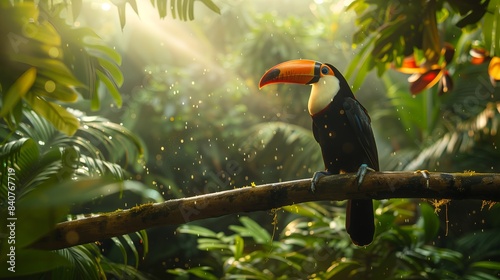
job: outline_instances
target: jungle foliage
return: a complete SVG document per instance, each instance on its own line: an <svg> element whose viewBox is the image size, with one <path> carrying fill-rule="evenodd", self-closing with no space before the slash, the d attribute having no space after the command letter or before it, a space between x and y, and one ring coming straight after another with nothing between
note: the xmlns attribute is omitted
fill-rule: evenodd
<svg viewBox="0 0 500 280"><path fill-rule="evenodd" d="M480 203L432 202L397 199L376 202L376 240L364 249L351 244L344 228L344 203L308 203L246 216L233 216L183 225L178 228L159 228L51 252L30 249L29 245L51 230L58 222L144 203L223 190L241 186L310 177L313 172L322 169L319 149L310 131L310 120L305 110L309 89L281 85L258 92L258 78L270 66L292 58L307 58L336 64L348 77L356 95L369 110L377 140L382 170L410 170L499 172L498 128L500 111L499 94L496 86L500 36L496 36L500 10L500 1L353 1L347 6L335 1L289 1L256 5L249 1L202 1L204 10L193 0L173 1L109 1L118 13L110 18L92 8L94 1L13 1L0 2L0 87L1 101L0 118L1 204L9 207L9 178L16 178L15 214L18 219L16 240L17 276L62 279L149 279L171 277L190 279L250 278L255 279L497 279L500 272L500 226L497 206L482 210ZM154 7L156 17L163 19L134 34L131 22L147 8ZM2 262L8 251L7 239L3 238L0 249ZM116 20L118 32L106 30L109 20ZM130 36L135 43L119 44L120 38ZM175 46L182 40L188 41L181 52ZM7 270L1 270L0 276L13 276ZM175 23L171 19L195 21ZM10 214L2 210L2 221ZM143 55L150 60L137 61Z"/></svg>

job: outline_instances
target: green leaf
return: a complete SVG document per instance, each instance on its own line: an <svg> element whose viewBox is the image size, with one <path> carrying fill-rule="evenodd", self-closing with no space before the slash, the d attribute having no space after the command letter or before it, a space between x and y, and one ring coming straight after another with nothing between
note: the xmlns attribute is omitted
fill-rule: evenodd
<svg viewBox="0 0 500 280"><path fill-rule="evenodd" d="M100 107L100 101L98 92L99 84L97 81L97 75L96 75L93 73L92 73L94 78L93 83L94 81L94 87L90 89L90 93L91 105L91 110L98 110Z"/></svg>
<svg viewBox="0 0 500 280"><path fill-rule="evenodd" d="M75 102L78 98L78 94L73 87L62 87L57 84L53 84L51 80L49 80L39 77L36 82L36 87L33 87L31 91L34 95L42 97L47 97L63 102ZM55 90L50 92L44 89L45 83L49 83L55 86Z"/></svg>
<svg viewBox="0 0 500 280"><path fill-rule="evenodd" d="M46 20L40 20L36 23L34 22L32 23L24 22L23 27L27 32L25 33L26 37L27 37L43 44L46 45L59 47L61 44L61 38L58 32L50 22Z"/></svg>
<svg viewBox="0 0 500 280"><path fill-rule="evenodd" d="M56 253L51 251L47 251L28 249L24 249L20 250L17 246L15 253L15 272L8 271L9 264L5 265L5 259L0 272L0 278L7 278L12 279L15 277L35 274L52 270L59 267L66 267L70 266L70 262L62 256ZM2 253L3 259L6 256Z"/></svg>
<svg viewBox="0 0 500 280"><path fill-rule="evenodd" d="M124 245L123 244L119 238L120 237L113 237L111 238L116 247L118 248L123 258L123 262L124 264L128 264L128 257L127 252Z"/></svg>
<svg viewBox="0 0 500 280"><path fill-rule="evenodd" d="M170 7L171 13L173 18L176 19L176 0L170 0Z"/></svg>
<svg viewBox="0 0 500 280"><path fill-rule="evenodd" d="M70 181L57 184L43 184L27 194L26 197L19 201L19 208L25 207L24 208L32 211L36 211L36 209L64 206L69 206L78 203L88 202L97 197L105 196L122 191L122 183L106 177L102 177L97 179L87 179L76 181Z"/></svg>
<svg viewBox="0 0 500 280"><path fill-rule="evenodd" d="M160 202L164 201L164 199L160 193L156 190L147 186L141 182L137 181L127 180L123 182L123 190L131 191L139 195L143 198L143 202L149 202L153 201L156 202ZM118 164L117 167L121 167Z"/></svg>
<svg viewBox="0 0 500 280"><path fill-rule="evenodd" d="M135 233L138 236L143 247L143 259L146 257L149 251L149 242L148 235L146 230L141 230Z"/></svg>
<svg viewBox="0 0 500 280"><path fill-rule="evenodd" d="M115 63L118 65L120 65L122 61L122 57L121 56L118 52L111 48L105 45L95 44L86 44L84 45L88 48L88 52L93 55L96 56L100 57L104 59L109 58Z"/></svg>
<svg viewBox="0 0 500 280"><path fill-rule="evenodd" d="M489 2L487 10L490 11L485 13L483 20L482 30L484 39L485 45L490 54L490 55L499 56L500 54L500 50L496 48L500 39L498 35L497 30L493 27L499 28L498 15L500 9L499 4L500 1L496 0L493 0Z"/></svg>
<svg viewBox="0 0 500 280"><path fill-rule="evenodd" d="M18 78L2 96L2 107L0 111L0 117L3 117L12 110L12 109L20 100L30 89L34 83L36 79L37 72L35 67L31 67Z"/></svg>
<svg viewBox="0 0 500 280"><path fill-rule="evenodd" d="M179 0L177 1L182 1L182 6L180 5L178 5L179 9L179 14L181 14L182 15L181 20L187 20L187 14L188 10L189 0Z"/></svg>
<svg viewBox="0 0 500 280"><path fill-rule="evenodd" d="M81 82L74 77L72 73L65 64L61 61L56 59L40 58L27 55L20 54L16 54L11 56L13 60L30 65L38 69L38 74L42 74L48 76L46 77L51 78L59 83L62 83L67 86L76 86L74 87L84 86Z"/></svg>
<svg viewBox="0 0 500 280"><path fill-rule="evenodd" d="M90 201L96 197L107 195L121 191L120 184L115 183L111 184L113 181L101 179L89 179L78 181L70 181L54 185L55 184L49 182L41 185L29 192L21 199L17 203L17 227L18 233L16 242L17 246L22 247L29 245L52 230L56 223L61 222L65 216L69 213L69 207L76 203L81 203Z"/></svg>
<svg viewBox="0 0 500 280"><path fill-rule="evenodd" d="M115 101L118 107L122 107L122 98L114 82L109 79L107 75L106 75L102 72L98 70L96 72L98 77L101 82L103 82L106 87Z"/></svg>
<svg viewBox="0 0 500 280"><path fill-rule="evenodd" d="M57 251L60 255L64 257L71 263L71 267L67 268L63 267L51 271L51 275L52 279L103 279L103 273L101 265L106 264L106 258L97 259L96 257L100 255L99 249L94 243L86 244L63 249Z"/></svg>
<svg viewBox="0 0 500 280"><path fill-rule="evenodd" d="M125 239L125 240L127 244L131 250L135 259L135 268L138 268L139 264L139 255L136 247L133 241L129 235L123 235L122 238Z"/></svg>
<svg viewBox="0 0 500 280"><path fill-rule="evenodd" d="M360 264L356 262L352 261L339 261L341 262L336 262L331 265L322 276L323 276L323 279L344 279L351 278L352 274L352 273L356 271L355 268L359 268Z"/></svg>
<svg viewBox="0 0 500 280"><path fill-rule="evenodd" d="M190 279L189 274L193 275L201 279L212 280L220 279L208 271L214 270L210 267L206 266L199 266L201 267L197 267L191 268L187 270L179 268L166 270L169 274L177 275L183 277L178 279Z"/></svg>
<svg viewBox="0 0 500 280"><path fill-rule="evenodd" d="M217 277L213 274L209 272L207 272L213 270L212 268L205 266L201 267L197 267L189 269L188 272L193 275L202 279L211 280L215 280L220 278Z"/></svg>
<svg viewBox="0 0 500 280"><path fill-rule="evenodd" d="M165 18L167 15L167 0L157 0L157 9L159 13L159 15L161 19Z"/></svg>
<svg viewBox="0 0 500 280"><path fill-rule="evenodd" d="M367 43L365 44L351 61L345 73L345 77L348 81L353 79L354 73L356 73L354 80L351 84L358 86L352 88L358 88L360 84L364 81L365 77L366 77L367 71L365 70L360 74L358 69L361 67L366 69L370 63L368 61L372 60L371 51L370 51L373 47L374 41L376 40L372 39Z"/></svg>
<svg viewBox="0 0 500 280"><path fill-rule="evenodd" d="M495 21L495 25L493 25L497 28L493 30L494 34L492 34L492 35L494 39L493 45L494 43L494 50L495 50L493 54L496 56L500 56L500 1L493 1L491 2L496 2L495 13L494 12Z"/></svg>
<svg viewBox="0 0 500 280"><path fill-rule="evenodd" d="M440 222L438 217L434 211L434 209L428 204L423 203L421 206L421 223L423 223L424 235L424 239L425 243L430 242L436 237L439 230Z"/></svg>
<svg viewBox="0 0 500 280"><path fill-rule="evenodd" d="M127 0L127 1L130 5L136 14L139 15L138 9L137 5L136 0Z"/></svg>
<svg viewBox="0 0 500 280"><path fill-rule="evenodd" d="M56 94L60 87L70 87L71 89L74 87L79 87L83 88L87 86L82 83L71 73L62 68L58 70L60 71L53 71L53 69L39 69L38 72L39 76L43 76L46 80L50 80L56 83ZM44 87L41 88L44 89Z"/></svg>
<svg viewBox="0 0 500 280"><path fill-rule="evenodd" d="M241 236L237 235L236 235L234 239L234 258L237 260L243 256L244 244L244 240Z"/></svg>
<svg viewBox="0 0 500 280"><path fill-rule="evenodd" d="M313 218L320 216L320 213L306 204L298 204L294 205L281 207L285 210L291 213L306 217Z"/></svg>
<svg viewBox="0 0 500 280"><path fill-rule="evenodd" d="M126 23L126 2L121 3L123 4L116 5L118 10L119 18L122 31Z"/></svg>
<svg viewBox="0 0 500 280"><path fill-rule="evenodd" d="M59 105L51 102L46 101L37 96L33 94L27 94L26 99L30 105L32 109L47 120L54 125L55 128L64 133L68 135L73 135L78 129L80 124L77 118L73 114L69 113L66 109Z"/></svg>
<svg viewBox="0 0 500 280"><path fill-rule="evenodd" d="M240 221L244 226L247 230L247 234L249 234L257 243L262 244L271 242L271 236L266 229L262 228L259 224L250 218L245 216L244 216L240 218Z"/></svg>
<svg viewBox="0 0 500 280"><path fill-rule="evenodd" d="M287 265L288 267L293 268L298 271L301 271L301 269L303 266L303 259L300 259L300 262L295 262L291 260L292 259L287 257L289 256L284 257L280 255L276 254L271 254L267 257L269 257L269 259L273 259L283 263Z"/></svg>
<svg viewBox="0 0 500 280"><path fill-rule="evenodd" d="M33 166L37 164L39 159L39 151L38 146L34 140L30 138L22 138L17 140L9 142L4 145L0 146L0 161L2 164L0 177L2 185L1 186L0 193L2 197L6 197L8 188L8 176L5 174L11 173L15 173L14 179L17 180L24 177L23 173L29 173ZM9 172L8 168L13 168L16 172ZM22 195L19 192L18 195Z"/></svg>
<svg viewBox="0 0 500 280"><path fill-rule="evenodd" d="M198 236L198 237L202 236L204 237L217 238L217 234L214 232L206 228L200 226L194 225L184 225L180 227L179 226L178 230L180 233L184 233Z"/></svg>
<svg viewBox="0 0 500 280"><path fill-rule="evenodd" d="M106 71L105 72L110 79L112 78L115 83L119 88L123 84L124 80L123 74L116 64L112 63L109 61L104 59L98 58L98 61L103 71L104 70Z"/></svg>
<svg viewBox="0 0 500 280"><path fill-rule="evenodd" d="M211 10L216 13L220 14L220 10L219 8L213 1L209 0L202 0L200 1L206 5L204 6L206 6Z"/></svg>
<svg viewBox="0 0 500 280"><path fill-rule="evenodd" d="M492 275L491 273L487 273L479 271L473 271L472 273L468 274L466 279L475 280L498 280L498 276L496 275ZM456 278L449 278L452 279L458 279Z"/></svg>
<svg viewBox="0 0 500 280"><path fill-rule="evenodd" d="M194 20L194 4L195 0L189 0L189 7L188 16L189 20Z"/></svg>
<svg viewBox="0 0 500 280"><path fill-rule="evenodd" d="M482 268L494 270L500 270L500 262L488 261L480 261L472 264L471 267L476 268Z"/></svg>
<svg viewBox="0 0 500 280"><path fill-rule="evenodd" d="M211 240L203 239L198 239L198 249L204 251L213 251L222 252L225 250L230 250L230 245L223 243L218 240L210 239Z"/></svg>

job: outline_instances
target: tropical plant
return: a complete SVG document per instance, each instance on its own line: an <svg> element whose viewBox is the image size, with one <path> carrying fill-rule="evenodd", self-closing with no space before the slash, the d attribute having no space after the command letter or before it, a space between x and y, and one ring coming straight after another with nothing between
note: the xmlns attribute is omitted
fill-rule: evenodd
<svg viewBox="0 0 500 280"><path fill-rule="evenodd" d="M12 5L8 2L3 2L0 10L2 21L0 32L1 38L9 38L2 46L0 50L1 57L0 82L2 90L2 107L0 114L6 121L11 129L15 130L20 122L23 100L40 115L47 119L59 130L69 135L75 133L79 125L77 118L63 108L59 102L75 102L78 98L80 92L85 99L92 99L94 106L98 106L99 102L97 91L98 83L103 83L113 96L118 105L121 106L121 99L117 89L124 80L116 64L120 62L120 57L116 52L99 42L98 37L92 30L84 28L71 28L60 18L61 4L49 7L42 2L38 6L33 2L23 2Z"/></svg>
<svg viewBox="0 0 500 280"><path fill-rule="evenodd" d="M74 1L68 6L66 2L41 1L37 4L23 1L5 2L0 3L0 38L7 38L0 46L0 89L2 93L2 107L0 114L14 131L21 118L22 100L29 104L33 110L48 120L58 129L71 136L78 129L78 120L61 106L59 102L75 102L80 96L91 101L91 107L95 109L99 108L99 87L103 84L119 107L123 104L118 88L123 84L123 76L118 66L121 62L121 56L110 47L106 46L95 32L89 28L74 28L67 24L68 19L61 16L70 6L74 19L80 14L82 0ZM181 19L193 19L194 0L171 1L172 17L178 14ZM125 23L125 5L128 3L138 12L135 0L116 2L122 27ZM157 1L157 7L161 17L166 16L167 1ZM210 0L201 1L213 11L218 12L217 6Z"/></svg>
<svg viewBox="0 0 500 280"><path fill-rule="evenodd" d="M416 217L408 208L413 208L416 203L409 200L380 201L376 217L378 227L376 237L372 245L364 248L354 246L350 243L342 226L344 217L336 206L312 203L283 207L294 215L276 237L263 227L247 217L240 218L241 226L235 225L229 226L230 235L223 232L215 232L203 227L192 225L180 226L179 232L197 236L198 250L210 253L201 263L188 269L176 268L168 271L183 280L189 275L194 275L202 279L215 279L236 277L256 279L282 279L293 277L304 279L443 279L495 279L494 275L500 271L499 252L492 249L499 245L498 233L500 229L496 228L476 238L477 233L472 233L457 240L457 245L454 249L434 247L432 243L438 235L439 221L432 207L425 203L420 205L420 216ZM484 235L492 237L472 255L472 242L477 242Z"/></svg>
<svg viewBox="0 0 500 280"><path fill-rule="evenodd" d="M355 44L363 46L350 65L348 73L351 77L356 73L354 83L360 85L368 70L377 67L379 74L386 73L382 78L387 89L388 103L381 106L385 109L374 113L374 126L377 131L377 123L384 124L385 129L379 129L383 138L391 138L391 158L383 164L384 169L397 170L430 169L451 170L468 170L489 171L498 169L497 161L498 151L496 147L498 124L500 116L498 90L495 86L495 67L479 64L473 59L479 44L494 56L497 51L493 27L495 22L491 15L497 13L496 1L473 1L466 4L461 1L433 1L408 5L398 5L396 1L384 2L374 2L372 7L364 1L356 1L349 7L358 13L358 26L367 28L358 31L354 38ZM414 73L408 79L412 89L417 87L427 93L414 96L417 92L408 93L408 83L401 82L401 75L397 75L392 71L385 71L391 67L406 73ZM406 24L414 27L412 32L406 32L400 21L413 21ZM435 20L423 21L416 21L414 15L421 17L435 17ZM382 21L375 20L375 13L386 12ZM439 51L443 48L453 48L453 55ZM442 95L443 86L446 86L446 94ZM432 23L432 28L423 25ZM367 68L360 71L359 67ZM477 40L487 44L480 44ZM386 125L388 121L393 125ZM438 88L432 86L439 84Z"/></svg>
<svg viewBox="0 0 500 280"><path fill-rule="evenodd" d="M0 148L0 162L2 163L1 204L13 206L1 212L3 218L16 217L16 237L15 242L17 266L17 275L27 275L43 273L81 279L95 279L122 273L133 275L142 275L135 270L127 267L127 248L131 248L138 267L139 254L129 236L113 239L115 245L121 249L125 265L115 263L104 257L95 243L59 250L54 252L31 249L31 244L50 232L56 224L68 218L78 218L80 213L75 211L79 205L91 202L100 197L132 191L144 197L145 201L159 201L163 198L156 192L152 193L147 187L127 180L126 171L117 164L109 161L110 157L114 162L125 156L122 147L129 147L128 162L134 163L142 153L142 147L139 140L126 129L101 118L83 116L82 112L76 112L82 124L81 130L73 136L68 136L55 129L51 124L31 110L26 109L23 114L25 118L19 125L19 129L13 134L6 123L0 124L0 134L5 142ZM146 255L148 246L146 232L138 233ZM7 239L3 238L1 245L2 255L6 256L10 247ZM11 272L3 270L1 275L6 276ZM112 144L111 139L115 141L121 145Z"/></svg>
<svg viewBox="0 0 500 280"><path fill-rule="evenodd" d="M0 148L1 178L0 203L9 206L0 212L2 219L15 218L15 229L3 228L0 249L3 259L14 250L15 260L11 266L12 270L2 270L1 276L20 276L83 279L105 279L109 277L147 279L137 268L140 260L148 251L148 239L145 231L137 232L138 240L128 235L112 238L112 242L121 254L123 264L105 257L103 250L93 243L54 251L39 250L32 247L39 239L49 233L56 224L67 219L79 218L83 213L79 207L97 202L105 196L134 192L145 201L161 201L162 197L157 192L141 184L127 180L130 170L141 170L144 152L142 142L127 129L104 118L87 116L82 112L66 108L62 104L76 101L80 97L91 101L91 107L96 110L100 105L99 92L106 88L119 107L122 102L118 89L124 81L119 67L121 56L111 48L107 47L91 29L71 27L64 16L70 6L76 19L82 1L69 2L51 1L9 1L0 3L0 38L6 38L0 46L0 92L1 96L0 123L1 144ZM130 251L135 260L135 265L130 266ZM142 244L140 251L134 241ZM15 239L9 238L15 230ZM133 168L124 169L127 164ZM107 211L117 209L108 207Z"/></svg>

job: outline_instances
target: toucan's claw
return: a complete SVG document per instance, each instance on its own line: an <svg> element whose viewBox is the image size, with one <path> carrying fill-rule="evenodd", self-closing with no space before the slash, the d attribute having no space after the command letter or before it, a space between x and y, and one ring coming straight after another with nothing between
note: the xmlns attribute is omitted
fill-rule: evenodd
<svg viewBox="0 0 500 280"><path fill-rule="evenodd" d="M377 170L375 170L367 165L368 164L362 164L359 168L356 175L357 180L356 181L358 191L361 185L364 180L365 175L369 172L368 171L374 172Z"/></svg>
<svg viewBox="0 0 500 280"><path fill-rule="evenodd" d="M426 188L429 188L430 186L430 174L428 170L417 170L413 173L420 173L424 178L425 180L426 178Z"/></svg>
<svg viewBox="0 0 500 280"><path fill-rule="evenodd" d="M312 179L311 180L311 191L314 193L316 189L316 186L320 179L325 176L331 175L333 174L328 171L316 171L313 175Z"/></svg>

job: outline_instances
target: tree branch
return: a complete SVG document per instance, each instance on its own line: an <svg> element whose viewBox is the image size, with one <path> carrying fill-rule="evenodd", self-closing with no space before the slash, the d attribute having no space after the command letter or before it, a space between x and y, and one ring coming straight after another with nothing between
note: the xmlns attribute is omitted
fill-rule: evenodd
<svg viewBox="0 0 500 280"><path fill-rule="evenodd" d="M234 213L266 210L305 202L326 200L335 201L357 198L369 198L378 200L393 198L459 199L475 199L500 202L500 174L485 173L389 172L371 172L366 175L363 184L357 189L355 182L355 174L343 174L324 177L319 181L315 194L310 191L310 179L268 184L252 187L246 187L202 195L137 206L130 209L112 212L72 221L68 221L57 224L53 232L31 246L36 248L53 250L96 241L122 235L140 230L157 226L181 224L197 220L221 216Z"/></svg>

